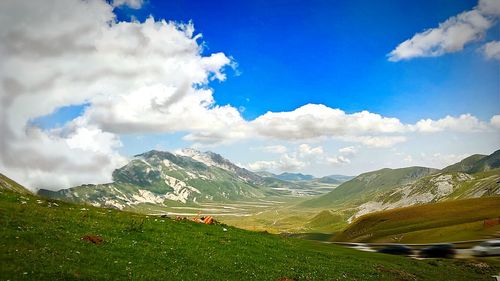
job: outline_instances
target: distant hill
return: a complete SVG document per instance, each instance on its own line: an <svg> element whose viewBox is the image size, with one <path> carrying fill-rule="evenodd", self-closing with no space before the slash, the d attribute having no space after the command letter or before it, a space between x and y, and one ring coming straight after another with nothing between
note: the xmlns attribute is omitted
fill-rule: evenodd
<svg viewBox="0 0 500 281"><path fill-rule="evenodd" d="M310 182L310 184L318 183L321 184L330 184L337 185L347 181L355 177L352 176L340 175L332 175L326 176L319 178L313 177L315 176L299 173L293 173L285 172L279 175L275 174L265 171L260 171L254 174L260 175L258 176L278 179L283 181L296 182Z"/></svg>
<svg viewBox="0 0 500 281"><path fill-rule="evenodd" d="M408 167L410 168L392 169L387 168L362 174L342 184L330 192L318 198L306 201L303 204L307 206L316 207L324 207L356 202L362 202L369 198L375 194L389 190L399 185L413 182L423 177L437 172L439 170L423 167Z"/></svg>
<svg viewBox="0 0 500 281"><path fill-rule="evenodd" d="M326 176L316 179L317 182L321 183L336 184L340 184L350 180L354 178L354 176L336 175L328 175L330 176Z"/></svg>
<svg viewBox="0 0 500 281"><path fill-rule="evenodd" d="M273 176L276 178L281 180L290 181L307 181L315 179L315 177L311 175L307 175L299 173L292 173L284 172L284 173L277 175Z"/></svg>
<svg viewBox="0 0 500 281"><path fill-rule="evenodd" d="M343 182L349 181L350 180L354 178L355 176L338 175L328 175L330 176L326 176L322 178L328 178L336 180Z"/></svg>
<svg viewBox="0 0 500 281"><path fill-rule="evenodd" d="M0 191L1 189L10 190L19 193L26 194L30 194L31 192L27 189L18 183L4 175L0 173Z"/></svg>
<svg viewBox="0 0 500 281"><path fill-rule="evenodd" d="M277 175L270 172L264 171L259 171L257 172L253 172L256 174L262 177L267 177L276 178Z"/></svg>

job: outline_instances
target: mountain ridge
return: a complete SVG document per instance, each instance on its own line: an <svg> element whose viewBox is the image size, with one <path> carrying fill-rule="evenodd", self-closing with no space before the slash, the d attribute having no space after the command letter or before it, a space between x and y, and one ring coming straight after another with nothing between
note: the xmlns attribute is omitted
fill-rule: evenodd
<svg viewBox="0 0 500 281"><path fill-rule="evenodd" d="M264 182L261 177L243 168L238 167L218 154L210 152L204 153L191 150L177 154L165 151L152 150L147 152L136 155L129 163L113 172L113 182L108 184L90 185L83 185L58 191L39 190L39 194L47 196L74 202L87 202L97 206L109 206L121 209L143 203L160 204L171 201L175 201L183 204L204 201L223 201L265 197L266 194L273 194L277 192L260 184Z"/></svg>

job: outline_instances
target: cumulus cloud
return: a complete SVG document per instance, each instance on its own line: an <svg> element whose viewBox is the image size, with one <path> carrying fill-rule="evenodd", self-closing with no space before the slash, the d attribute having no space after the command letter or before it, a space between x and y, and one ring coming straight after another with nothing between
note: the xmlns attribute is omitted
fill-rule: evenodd
<svg viewBox="0 0 500 281"><path fill-rule="evenodd" d="M500 1L496 0L480 0L478 5L472 10L463 12L440 23L438 27L429 29L416 34L411 38L401 43L392 51L388 55L389 61L397 61L410 59L418 57L432 57L439 56L444 54L463 50L464 46L471 42L477 41L484 38L485 32L492 26L494 21L500 14Z"/></svg>
<svg viewBox="0 0 500 281"><path fill-rule="evenodd" d="M441 153L430 153L432 154L424 153L409 154L405 153L398 153L399 157L403 157L403 162L409 165L427 166L430 167L443 168L449 165L454 164L464 159L471 154L457 154L449 153L451 154Z"/></svg>
<svg viewBox="0 0 500 281"><path fill-rule="evenodd" d="M404 136L349 136L351 137L347 137L339 138L342 140L352 142L360 143L365 146L369 147L378 148L386 148L391 147L397 144L405 142L408 138Z"/></svg>
<svg viewBox="0 0 500 281"><path fill-rule="evenodd" d="M352 146L347 146L349 147L344 147L339 149L338 151L340 155L329 157L326 158L326 162L332 165L337 166L351 163L351 159L357 152L357 151L356 147Z"/></svg>
<svg viewBox="0 0 500 281"><path fill-rule="evenodd" d="M272 138L292 140L307 139L328 136L340 136L376 133L392 133L406 130L405 127L397 118L390 118L365 111L349 114L339 109L334 109L321 104L308 104L288 112L268 112L252 121L251 125L259 135Z"/></svg>
<svg viewBox="0 0 500 281"><path fill-rule="evenodd" d="M322 146L312 146L308 144L300 144L294 152L282 154L278 160L262 161L257 161L247 165L248 168L255 171L269 170L282 171L296 171L318 164L331 164L336 165L347 164L351 162L350 157L351 157L358 152L354 146L345 147L338 150L339 155L330 157L327 157Z"/></svg>
<svg viewBox="0 0 500 281"><path fill-rule="evenodd" d="M115 135L103 132L96 128L78 128L70 132L54 131L46 132L34 127L28 127L26 131L26 135L22 138L8 139L2 143L2 161L0 168L10 176L14 178L18 178L29 183L35 183L38 188L58 189L62 186L71 186L77 183L88 183L110 181L112 172L114 168L125 164L126 159L115 152L121 144Z"/></svg>
<svg viewBox="0 0 500 281"><path fill-rule="evenodd" d="M339 156L331 157L327 158L327 162L333 165L349 164L352 161L346 157L341 155Z"/></svg>
<svg viewBox="0 0 500 281"><path fill-rule="evenodd" d="M129 7L133 9L140 9L142 6L144 2L143 0L113 0L111 4L115 7L123 6L124 5Z"/></svg>
<svg viewBox="0 0 500 281"><path fill-rule="evenodd" d="M340 153L344 155L352 155L356 154L357 151L355 147L353 146L350 146L341 148L338 150L339 152Z"/></svg>
<svg viewBox="0 0 500 281"><path fill-rule="evenodd" d="M425 119L417 122L413 128L419 132L430 133L445 131L464 132L479 132L484 131L490 129L487 123L479 120L478 118L469 114L462 114L458 118L449 116L438 120ZM493 117L492 122L493 124Z"/></svg>
<svg viewBox="0 0 500 281"><path fill-rule="evenodd" d="M496 0L480 0L478 5L478 9L482 14L496 16L500 15L500 2Z"/></svg>
<svg viewBox="0 0 500 281"><path fill-rule="evenodd" d="M281 145L267 145L269 146L265 146L254 148L257 150L269 153L283 154L283 153L287 152L287 148L285 146Z"/></svg>
<svg viewBox="0 0 500 281"><path fill-rule="evenodd" d="M485 57L489 59L491 59L500 60L500 41L492 41L485 44L482 49L483 52Z"/></svg>
<svg viewBox="0 0 500 281"><path fill-rule="evenodd" d="M205 86L212 80L225 80L224 68L233 64L223 52L202 56L202 44L198 42L202 35L194 35L194 25L155 20L151 17L144 22L117 22L113 13L113 6L127 5L138 9L143 1L114 1L112 6L104 1L57 0L45 1L0 1L0 57L1 65L0 110L1 158L0 169L33 189L41 187L58 188L93 182L105 182L111 180L111 171L123 163L123 158L115 151L120 144L118 134L141 132L157 132L190 131L186 139L202 140L207 142L230 138L241 138L245 130L230 131L227 127L237 127L243 120L235 107L215 105L211 89ZM63 106L88 104L84 114L58 130L43 130L32 127L31 120L50 114Z"/></svg>
<svg viewBox="0 0 500 281"><path fill-rule="evenodd" d="M490 124L495 128L500 130L500 115L497 115L493 116L490 120Z"/></svg>
<svg viewBox="0 0 500 281"><path fill-rule="evenodd" d="M321 146L313 147L307 144L300 144L298 148L298 153L301 158L314 158L323 156L323 154L324 152L322 147Z"/></svg>
<svg viewBox="0 0 500 281"><path fill-rule="evenodd" d="M314 147L308 144L300 144L296 149L290 153L286 153L286 147L278 145L279 146L268 146L263 148L267 149L272 149L272 152L284 151L283 152L279 159L275 160L265 161L258 161L251 163L247 165L250 170L259 171L265 170L278 171L297 171L306 167L310 165L324 160L324 151L322 147L318 146Z"/></svg>
<svg viewBox="0 0 500 281"><path fill-rule="evenodd" d="M271 170L284 171L298 171L304 168L307 164L307 163L287 154L283 154L278 160L264 161L258 161L251 163L247 165L250 170L257 171L267 171Z"/></svg>

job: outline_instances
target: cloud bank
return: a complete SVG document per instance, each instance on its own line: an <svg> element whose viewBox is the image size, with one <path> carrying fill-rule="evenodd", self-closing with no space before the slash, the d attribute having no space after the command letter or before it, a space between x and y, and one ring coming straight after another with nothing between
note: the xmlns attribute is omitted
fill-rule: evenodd
<svg viewBox="0 0 500 281"><path fill-rule="evenodd" d="M215 105L211 90L205 87L211 80L225 80L224 68L232 63L224 53L215 53L202 57L201 35L194 35L194 25L155 20L151 17L144 22L117 22L111 5L104 1L55 0L49 1L6 1L0 2L1 19L0 24L1 98L0 145L1 158L0 169L6 173L32 188L53 188L68 187L79 184L111 181L111 171L126 161L117 151L121 144L118 134L138 132L170 132L181 130L210 132L219 131L243 120L233 107ZM59 129L43 130L33 126L31 120L54 112L62 106L88 104L84 114ZM114 6L128 5L133 8L139 8L143 1L113 1Z"/></svg>

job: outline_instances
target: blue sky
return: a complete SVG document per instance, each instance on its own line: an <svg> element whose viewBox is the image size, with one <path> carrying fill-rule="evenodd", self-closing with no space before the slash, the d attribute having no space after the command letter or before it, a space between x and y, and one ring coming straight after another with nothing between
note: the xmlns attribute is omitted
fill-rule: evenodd
<svg viewBox="0 0 500 281"><path fill-rule="evenodd" d="M405 122L415 122L422 118L439 118L445 115L456 115L467 113L486 119L500 112L500 75L498 61L484 59L477 50L478 44L470 44L463 52L450 54L437 58L424 58L398 62L389 62L386 55L402 41L425 29L430 28L456 14L471 9L478 1L441 0L437 1L307 1L218 1L159 1L149 0L138 10L125 7L115 9L118 20L129 21L132 17L142 22L152 14L155 18L184 22L193 22L197 33L203 34L204 53L222 52L233 58L237 65L236 70L228 69L228 80L211 83L217 104L230 104L241 109L244 118L251 120L268 111L289 111L308 103L319 103L351 113L363 110L396 117ZM53 127L80 115L83 106L63 108L56 114L38 119L37 124L46 127ZM500 27L497 23L487 34L487 38L499 38Z"/></svg>
<svg viewBox="0 0 500 281"><path fill-rule="evenodd" d="M331 174L355 174L381 168L417 165L441 168L474 153L489 154L500 147L500 3L496 0L356 1L252 1L54 0L50 2L0 2L0 10L8 11L0 21L0 39L9 44L6 48L0 43L0 60L11 71L1 74L9 84L0 94L0 132L2 138L0 169L26 185L47 187L111 181L111 172L136 154L153 149L174 151L186 147L215 151L232 161L252 170L268 170L273 172L298 171L319 176ZM17 34L11 44L9 34Z"/></svg>
<svg viewBox="0 0 500 281"><path fill-rule="evenodd" d="M268 111L289 111L307 103L320 103L349 112L367 110L389 116L395 116L406 122L415 122L424 117L439 118L446 114L455 115L468 112L482 118L488 118L500 110L498 62L485 60L476 50L477 44L468 45L465 51L436 58L424 58L394 63L388 61L386 55L401 42L416 33L435 26L449 17L470 9L476 5L477 1L440 0L436 1L211 1L153 1L146 2L142 10L117 9L118 19L127 19L132 15L141 21L150 14L158 18L185 22L192 21L197 31L202 33L207 52L222 52L234 58L238 65L236 73L229 71L228 81L212 83L217 103L246 107L243 116L247 119L252 119ZM500 30L498 25L487 33L489 38L498 37Z"/></svg>

